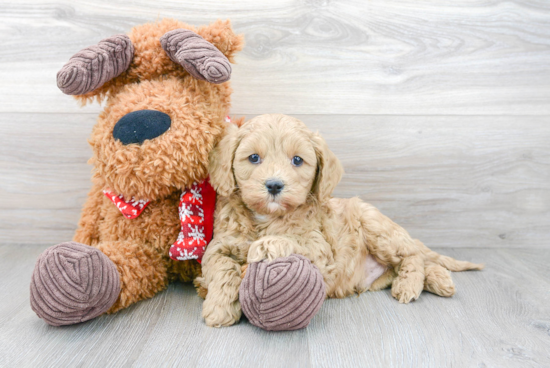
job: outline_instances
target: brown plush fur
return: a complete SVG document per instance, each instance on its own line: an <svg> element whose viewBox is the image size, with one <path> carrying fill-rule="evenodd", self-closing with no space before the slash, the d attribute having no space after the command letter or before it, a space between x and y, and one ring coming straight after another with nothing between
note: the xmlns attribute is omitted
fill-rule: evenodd
<svg viewBox="0 0 550 368"><path fill-rule="evenodd" d="M481 269L482 265L458 261L431 251L419 241L411 238L407 232L373 207L357 198L345 199L332 199L331 193L340 180L343 170L338 160L319 135L311 132L297 119L283 115L265 115L254 118L240 127L230 126L226 135L212 152L210 161L211 181L219 193L216 213L214 237L203 258L203 277L196 279L206 296L203 306L203 316L208 326L229 326L240 319L241 311L238 296L242 264L281 257L296 253L306 256L320 269L327 286L327 297L340 298L367 290L366 275L366 259L369 254L379 263L387 267L386 272L370 285L370 290L379 290L392 285L392 295L402 303L407 303L419 297L423 289L444 296L452 296L455 290L448 270L459 271L470 269ZM266 179L281 179L286 186L276 197L269 194L265 186ZM305 161L298 168L290 162L294 156L300 156ZM259 154L262 161L254 165L247 158L252 154Z"/></svg>
<svg viewBox="0 0 550 368"><path fill-rule="evenodd" d="M107 100L89 141L93 149L93 156L90 161L94 166L93 187L85 204L74 240L98 248L114 262L120 274L121 292L118 300L108 312L114 312L142 299L152 297L172 280L191 281L201 273L200 263L193 261L171 261L167 252L177 238L180 228L178 205L181 192L195 181L204 180L208 174L208 155L223 133L225 116L229 110L231 89L228 82L217 85L194 79L179 65L171 61L162 48L159 40L166 32L178 28L192 29L217 47L230 59L243 47L243 38L234 34L229 23L220 21L198 29L175 20L166 19L156 23L134 27L129 36L135 48L134 57L129 69L97 90L76 98L85 103L96 97L100 101ZM113 127L127 113L144 109L162 111L171 117L171 128L159 137L139 144L124 145L112 137ZM129 199L133 196L138 199L152 200L141 215L135 219L126 219L109 199L101 192L108 189Z"/></svg>

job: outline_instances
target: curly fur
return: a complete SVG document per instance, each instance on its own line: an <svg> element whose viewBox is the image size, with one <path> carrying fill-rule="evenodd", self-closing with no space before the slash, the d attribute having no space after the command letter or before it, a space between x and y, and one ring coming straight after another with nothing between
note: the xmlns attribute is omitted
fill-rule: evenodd
<svg viewBox="0 0 550 368"><path fill-rule="evenodd" d="M327 285L326 296L332 298L341 298L368 290L378 290L391 286L393 296L404 304L416 299L424 289L442 296L452 296L455 290L448 270L482 269L482 265L458 261L438 254L430 250L370 204L362 202L359 198L343 199L330 198L343 173L342 166L319 135L308 130L305 124L294 118L283 115L261 115L239 127L230 126L226 135L211 153L210 160L211 181L219 193L215 222L214 238L203 257L203 276L197 279L202 295L206 295L203 307L203 316L208 326L228 326L239 320L241 315L238 293L241 277L241 265L266 259L270 260L296 253L306 256L319 268ZM367 281L369 273L367 260L372 259L387 268L385 272L369 286ZM283 191L275 196L269 194L265 186L265 181L273 178L281 179L285 185ZM296 155L303 158L303 164L298 167L292 165L291 158ZM252 154L259 154L262 161L254 165L247 158Z"/></svg>
<svg viewBox="0 0 550 368"><path fill-rule="evenodd" d="M219 21L198 29L175 20L166 19L159 22L136 27L128 34L135 48L134 57L129 69L97 90L75 98L85 103L96 97L99 101L106 100L90 140L94 155L90 161L94 165L93 185L83 210L74 240L98 248L114 262L120 274L121 292L118 300L108 312L114 312L142 299L152 297L172 280L191 281L201 273L201 266L195 261L174 261L168 258L168 250L177 238L180 228L178 205L181 191L196 181L204 180L208 174L208 157L216 142L220 140L224 129L224 118L229 109L231 90L229 83L216 85L194 79L179 65L171 61L160 45L160 39L166 32L178 28L191 29L213 44L230 59L243 47L242 37L234 34L228 21ZM127 113L143 109L156 110L169 114L172 123L170 129L161 136L138 145L124 145L112 137L113 128L119 119ZM152 201L139 217L127 220L101 191L107 188L127 198L135 197Z"/></svg>

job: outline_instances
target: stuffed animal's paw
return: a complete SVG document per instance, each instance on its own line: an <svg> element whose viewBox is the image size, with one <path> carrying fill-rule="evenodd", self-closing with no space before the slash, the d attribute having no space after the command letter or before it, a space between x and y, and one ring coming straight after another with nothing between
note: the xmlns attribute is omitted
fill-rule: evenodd
<svg viewBox="0 0 550 368"><path fill-rule="evenodd" d="M49 324L55 326L69 325L86 321L96 317L108 311L116 301L120 293L120 278L116 265L103 253L99 249L86 245L74 242L67 242L50 247L43 252L37 261L31 281L30 296L31 307L39 317L43 319Z"/></svg>

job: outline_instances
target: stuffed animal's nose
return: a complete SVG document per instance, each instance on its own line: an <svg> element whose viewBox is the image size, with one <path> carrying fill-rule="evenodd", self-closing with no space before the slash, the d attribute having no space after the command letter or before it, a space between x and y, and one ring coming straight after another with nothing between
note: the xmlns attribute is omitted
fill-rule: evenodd
<svg viewBox="0 0 550 368"><path fill-rule="evenodd" d="M266 181L265 185L269 193L273 195L275 195L281 192L284 187L284 185L282 181L275 179L270 179Z"/></svg>
<svg viewBox="0 0 550 368"><path fill-rule="evenodd" d="M134 143L141 144L146 140L155 138L161 135L169 129L171 125L171 120L168 114L154 110L139 110L124 115L116 124L113 130L113 136L116 140L120 140L125 145Z"/></svg>

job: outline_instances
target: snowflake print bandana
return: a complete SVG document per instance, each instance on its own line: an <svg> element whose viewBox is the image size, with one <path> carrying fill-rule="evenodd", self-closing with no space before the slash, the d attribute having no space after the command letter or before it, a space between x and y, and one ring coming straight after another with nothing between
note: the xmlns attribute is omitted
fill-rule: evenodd
<svg viewBox="0 0 550 368"><path fill-rule="evenodd" d="M178 260L188 260L195 259L200 263L206 247L211 240L213 235L213 230L214 214L216 198L216 193L207 179L200 184L194 183L192 187L182 193L179 205L179 213L181 226L181 230L176 242L171 247L169 253L171 259Z"/></svg>
<svg viewBox="0 0 550 368"><path fill-rule="evenodd" d="M117 207L124 216L128 219L135 219L140 215L150 202L151 201L145 200L135 200L133 196L130 201L126 201L122 195L117 195L112 192L108 190L103 190L103 192Z"/></svg>

